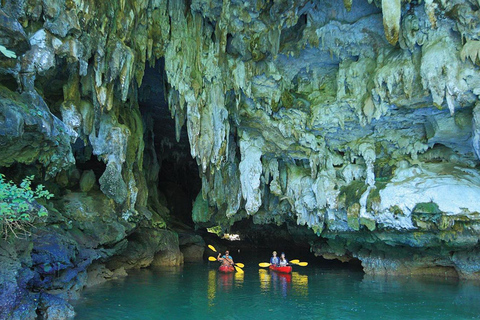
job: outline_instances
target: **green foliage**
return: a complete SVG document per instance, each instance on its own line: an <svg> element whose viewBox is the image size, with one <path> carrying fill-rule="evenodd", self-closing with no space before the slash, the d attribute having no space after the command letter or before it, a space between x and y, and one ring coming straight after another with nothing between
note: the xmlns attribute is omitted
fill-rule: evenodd
<svg viewBox="0 0 480 320"><path fill-rule="evenodd" d="M429 202L417 203L413 210L411 211L414 213L435 214L439 214L441 213L441 209L440 211L438 204L432 201Z"/></svg>
<svg viewBox="0 0 480 320"><path fill-rule="evenodd" d="M0 234L6 238L11 233L16 237L21 233L28 233L26 228L30 226L39 218L45 217L49 214L46 209L38 204L35 200L44 199L49 199L54 196L40 184L33 190L31 184L34 176L28 176L23 179L18 187L14 182L5 180L5 175L0 174Z"/></svg>
<svg viewBox="0 0 480 320"><path fill-rule="evenodd" d="M223 231L221 226L213 226L215 227L207 228L207 232L215 234L220 237L221 236L223 235Z"/></svg>
<svg viewBox="0 0 480 320"><path fill-rule="evenodd" d="M442 212L439 207L434 201L427 202L417 203L412 211L412 220L416 226L422 229L430 229L435 228L442 225ZM445 230L448 226L447 222L447 226L442 226Z"/></svg>
<svg viewBox="0 0 480 320"><path fill-rule="evenodd" d="M165 221L158 213L154 212L152 216L152 225L154 228L161 229L166 228L166 223Z"/></svg>

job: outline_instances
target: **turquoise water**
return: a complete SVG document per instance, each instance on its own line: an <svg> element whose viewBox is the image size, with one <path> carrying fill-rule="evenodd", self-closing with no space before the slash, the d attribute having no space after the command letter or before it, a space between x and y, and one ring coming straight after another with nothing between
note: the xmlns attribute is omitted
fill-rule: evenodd
<svg viewBox="0 0 480 320"><path fill-rule="evenodd" d="M86 290L75 306L78 320L91 319L233 319L423 319L480 319L480 284L435 278L414 278L394 277L389 279L368 276L359 271L328 268L317 266L297 267L291 276L279 275L256 267L247 265L243 276L238 274L219 274L216 270L217 264L200 263L186 265L182 267L134 271L125 279L111 281Z"/></svg>

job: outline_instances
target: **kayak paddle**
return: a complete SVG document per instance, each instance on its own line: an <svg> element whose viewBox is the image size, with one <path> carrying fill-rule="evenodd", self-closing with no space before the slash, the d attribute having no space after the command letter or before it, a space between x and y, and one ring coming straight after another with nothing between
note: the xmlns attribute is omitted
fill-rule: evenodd
<svg viewBox="0 0 480 320"><path fill-rule="evenodd" d="M217 251L213 245L208 245L208 248L212 250L213 252L217 252Z"/></svg>
<svg viewBox="0 0 480 320"><path fill-rule="evenodd" d="M288 262L291 264L300 266L304 267L308 265L308 262L300 262L296 263L292 262L295 260ZM270 263L264 262L263 263L259 263L259 266L262 267L269 267L270 265Z"/></svg>
<svg viewBox="0 0 480 320"><path fill-rule="evenodd" d="M292 259L294 260L290 260L289 263L291 264L298 265L303 267L308 265L308 262L300 262L300 260L296 259Z"/></svg>
<svg viewBox="0 0 480 320"><path fill-rule="evenodd" d="M304 267L308 265L308 262L302 262L294 263L291 261L290 260L290 264L292 264Z"/></svg>
<svg viewBox="0 0 480 320"><path fill-rule="evenodd" d="M217 258L216 258L212 256L211 256L207 258L209 259L207 260L214 262L212 261L217 261ZM242 263L234 263L234 265L240 267L240 268L244 268L244 264Z"/></svg>
<svg viewBox="0 0 480 320"><path fill-rule="evenodd" d="M241 268L236 266L237 265L234 265L235 269L238 273L244 273L244 272Z"/></svg>

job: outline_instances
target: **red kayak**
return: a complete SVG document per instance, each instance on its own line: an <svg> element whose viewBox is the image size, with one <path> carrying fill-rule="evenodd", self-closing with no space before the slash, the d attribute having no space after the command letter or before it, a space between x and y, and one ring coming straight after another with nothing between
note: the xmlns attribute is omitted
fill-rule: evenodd
<svg viewBox="0 0 480 320"><path fill-rule="evenodd" d="M281 273L290 273L292 272L292 268L291 266L287 266L279 267L272 265L270 265L269 268L270 270Z"/></svg>
<svg viewBox="0 0 480 320"><path fill-rule="evenodd" d="M223 265L219 267L219 272L226 273L231 273L235 271L234 267L232 266Z"/></svg>

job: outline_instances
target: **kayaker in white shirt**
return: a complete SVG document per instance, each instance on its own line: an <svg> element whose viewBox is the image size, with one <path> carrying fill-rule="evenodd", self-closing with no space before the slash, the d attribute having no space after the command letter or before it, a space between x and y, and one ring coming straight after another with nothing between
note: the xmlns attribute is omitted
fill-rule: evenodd
<svg viewBox="0 0 480 320"><path fill-rule="evenodd" d="M282 253L279 260L279 266L282 267L287 266L289 264L288 261L285 256L285 253L282 252Z"/></svg>

